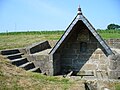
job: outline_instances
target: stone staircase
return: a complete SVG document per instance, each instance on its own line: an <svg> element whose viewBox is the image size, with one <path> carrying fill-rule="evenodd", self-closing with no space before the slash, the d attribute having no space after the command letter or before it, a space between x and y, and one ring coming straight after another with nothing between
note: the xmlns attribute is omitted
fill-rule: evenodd
<svg viewBox="0 0 120 90"><path fill-rule="evenodd" d="M9 59L12 64L24 69L28 71L34 72L41 73L41 71L39 67L35 67L34 63L27 60L29 59L23 57L21 56L25 54L23 53L22 53L18 50L20 49L13 49L11 50L4 50L0 51L0 54L4 56L5 58Z"/></svg>

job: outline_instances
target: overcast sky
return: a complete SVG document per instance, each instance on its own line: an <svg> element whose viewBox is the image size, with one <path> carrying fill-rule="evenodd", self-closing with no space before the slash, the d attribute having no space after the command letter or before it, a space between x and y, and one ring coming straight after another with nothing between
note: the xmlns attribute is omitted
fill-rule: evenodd
<svg viewBox="0 0 120 90"><path fill-rule="evenodd" d="M9 31L7 32L16 31L29 31L52 30L65 30L71 22L76 15L77 13L77 9L79 5L79 3L82 10L83 15L90 21L95 28L96 29L106 29L107 25L111 23L119 24L120 26L120 0L0 0L0 32L4 32Z"/></svg>

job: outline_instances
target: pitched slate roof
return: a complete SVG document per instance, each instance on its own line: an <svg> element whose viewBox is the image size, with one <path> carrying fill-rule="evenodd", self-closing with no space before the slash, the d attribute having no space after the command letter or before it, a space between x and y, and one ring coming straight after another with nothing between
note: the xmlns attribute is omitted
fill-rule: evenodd
<svg viewBox="0 0 120 90"><path fill-rule="evenodd" d="M76 17L74 19L68 27L60 39L53 48L50 52L50 54L54 54L55 52L61 45L64 41L67 36L68 36L72 29L79 20L81 20L86 26L93 35L102 46L104 48L108 55L114 54L113 53L112 51L109 47L101 37L96 31L95 29L90 23L83 15L80 7L79 6L78 11Z"/></svg>

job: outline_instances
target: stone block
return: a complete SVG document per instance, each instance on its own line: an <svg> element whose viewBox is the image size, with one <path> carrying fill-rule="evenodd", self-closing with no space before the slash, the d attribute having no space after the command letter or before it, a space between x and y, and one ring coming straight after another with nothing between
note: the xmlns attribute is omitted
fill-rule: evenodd
<svg viewBox="0 0 120 90"><path fill-rule="evenodd" d="M49 43L51 47L54 47L57 42L57 40L49 40Z"/></svg>
<svg viewBox="0 0 120 90"><path fill-rule="evenodd" d="M115 48L120 48L120 39L110 39L105 41L107 42L107 43L110 47Z"/></svg>
<svg viewBox="0 0 120 90"><path fill-rule="evenodd" d="M107 65L108 64L108 60L106 59L100 59L99 62L101 64L106 64Z"/></svg>
<svg viewBox="0 0 120 90"><path fill-rule="evenodd" d="M120 66L120 61L117 61L117 66Z"/></svg>
<svg viewBox="0 0 120 90"><path fill-rule="evenodd" d="M90 42L97 42L96 38L92 35L90 35Z"/></svg>
<svg viewBox="0 0 120 90"><path fill-rule="evenodd" d="M105 70L106 72L107 68L107 65L105 64L99 64L98 67L99 70Z"/></svg>
<svg viewBox="0 0 120 90"><path fill-rule="evenodd" d="M109 70L108 73L109 80L110 79L118 79L118 73L117 72L113 70Z"/></svg>
<svg viewBox="0 0 120 90"><path fill-rule="evenodd" d="M49 61L49 56L47 55L33 55L33 57L34 57L36 61L45 60L45 61Z"/></svg>
<svg viewBox="0 0 120 90"><path fill-rule="evenodd" d="M22 57L27 58L28 61L35 61L35 56L34 58L32 54L27 55L29 54L24 54L26 55L22 55Z"/></svg>
<svg viewBox="0 0 120 90"><path fill-rule="evenodd" d="M97 50L93 53L96 54L103 54L103 51L100 49L95 49Z"/></svg>
<svg viewBox="0 0 120 90"><path fill-rule="evenodd" d="M112 71L113 70L117 69L117 62L113 60L109 60L109 67Z"/></svg>
<svg viewBox="0 0 120 90"><path fill-rule="evenodd" d="M117 68L120 69L120 61L117 61Z"/></svg>
<svg viewBox="0 0 120 90"><path fill-rule="evenodd" d="M99 59L100 54L99 56L99 54L95 54L94 57L94 59Z"/></svg>
<svg viewBox="0 0 120 90"><path fill-rule="evenodd" d="M88 45L88 49L97 49L97 43L91 43Z"/></svg>
<svg viewBox="0 0 120 90"><path fill-rule="evenodd" d="M120 78L120 71L117 71L118 75L118 78Z"/></svg>
<svg viewBox="0 0 120 90"><path fill-rule="evenodd" d="M94 74L94 72L92 71L85 70L84 71L80 71L76 74L78 75L85 76L87 75L88 76L93 76Z"/></svg>
<svg viewBox="0 0 120 90"><path fill-rule="evenodd" d="M18 50L22 53L27 54L27 52L25 48L21 48Z"/></svg>
<svg viewBox="0 0 120 90"><path fill-rule="evenodd" d="M79 49L80 51L80 43L71 43L70 46L71 44L70 48Z"/></svg>
<svg viewBox="0 0 120 90"><path fill-rule="evenodd" d="M70 48L70 42L67 42L64 47L65 48Z"/></svg>
<svg viewBox="0 0 120 90"><path fill-rule="evenodd" d="M113 54L111 55L110 55L107 57L111 60L112 60L116 61L118 56Z"/></svg>
<svg viewBox="0 0 120 90"><path fill-rule="evenodd" d="M114 42L120 42L120 39L114 39Z"/></svg>
<svg viewBox="0 0 120 90"><path fill-rule="evenodd" d="M104 54L100 54L100 59L108 59L106 55L103 53Z"/></svg>
<svg viewBox="0 0 120 90"><path fill-rule="evenodd" d="M81 70L96 70L97 66L94 64L84 64L86 65L82 66Z"/></svg>
<svg viewBox="0 0 120 90"><path fill-rule="evenodd" d="M98 60L96 59L90 59L86 62L89 63L93 63L97 62L98 64Z"/></svg>
<svg viewBox="0 0 120 90"><path fill-rule="evenodd" d="M90 57L90 59L94 59L95 54L92 54Z"/></svg>

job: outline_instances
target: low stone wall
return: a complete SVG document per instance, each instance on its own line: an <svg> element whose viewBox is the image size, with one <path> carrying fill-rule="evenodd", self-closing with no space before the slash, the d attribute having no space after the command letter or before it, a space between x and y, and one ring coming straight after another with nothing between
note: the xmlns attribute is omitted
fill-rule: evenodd
<svg viewBox="0 0 120 90"><path fill-rule="evenodd" d="M44 41L42 42L36 43L30 46L26 47L26 50L27 54L31 54L45 50L51 48L51 47L48 41Z"/></svg>
<svg viewBox="0 0 120 90"><path fill-rule="evenodd" d="M120 39L107 39L109 40L105 40L108 45L112 48L116 48L120 49Z"/></svg>
<svg viewBox="0 0 120 90"><path fill-rule="evenodd" d="M120 77L120 54L116 53L114 54L116 55L110 55L109 58L108 73L108 75L110 79L119 79Z"/></svg>
<svg viewBox="0 0 120 90"><path fill-rule="evenodd" d="M23 56L25 57L30 61L34 63L35 67L39 67L42 73L46 73L45 74L49 75L50 71L49 72L50 64L49 66L50 60L49 59L49 55L44 55L34 54L31 54Z"/></svg>

